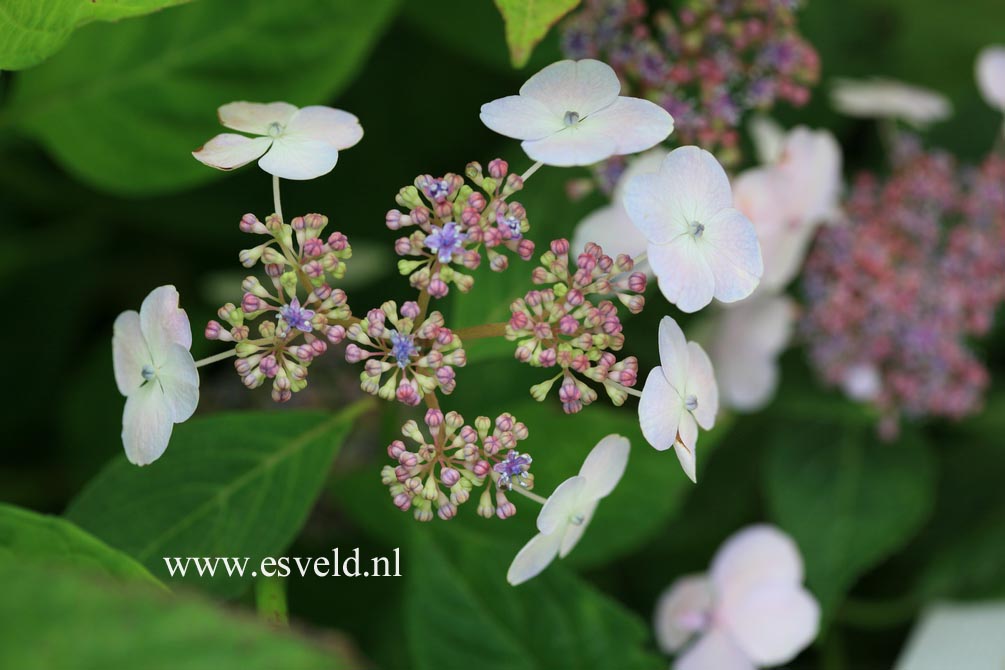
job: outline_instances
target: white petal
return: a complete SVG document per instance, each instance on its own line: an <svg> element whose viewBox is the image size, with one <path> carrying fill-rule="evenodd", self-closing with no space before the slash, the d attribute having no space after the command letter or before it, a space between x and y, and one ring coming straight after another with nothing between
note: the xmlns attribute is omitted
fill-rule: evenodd
<svg viewBox="0 0 1005 670"><path fill-rule="evenodd" d="M607 496L614 490L623 475L626 468L630 449L630 443L628 439L620 435L610 434L601 439L588 455L578 474L586 480L586 484L582 491L582 500L598 500Z"/></svg>
<svg viewBox="0 0 1005 670"><path fill-rule="evenodd" d="M249 138L244 136L230 133L224 133L214 137L203 146L192 153L195 158L206 165L223 170L231 170L249 163L263 155L272 144L272 139L268 137Z"/></svg>
<svg viewBox="0 0 1005 670"><path fill-rule="evenodd" d="M518 553L509 567L507 574L507 581L512 585L518 585L538 575L554 560L558 553L562 535L558 534L547 535L539 533L532 538Z"/></svg>
<svg viewBox="0 0 1005 670"><path fill-rule="evenodd" d="M141 329L139 313L133 310L122 312L116 319L113 326L113 363L115 379L119 392L126 397L140 387L144 380L142 376L143 365L152 365L152 359Z"/></svg>
<svg viewBox="0 0 1005 670"><path fill-rule="evenodd" d="M713 629L692 646L682 655L676 661L673 666L674 670L755 670L755 665L747 658L739 647L724 632Z"/></svg>
<svg viewBox="0 0 1005 670"><path fill-rule="evenodd" d="M861 81L844 79L835 80L832 90L831 103L840 112L850 116L870 118L894 118L903 120L917 127L922 127L936 121L944 120L951 115L952 107L948 99L934 91L888 79L875 78Z"/></svg>
<svg viewBox="0 0 1005 670"><path fill-rule="evenodd" d="M750 411L763 407L773 395L778 379L778 357L791 340L795 323L796 307L793 301L785 296L756 296L723 310L717 321L710 351L717 383L724 404L736 409Z"/></svg>
<svg viewBox="0 0 1005 670"><path fill-rule="evenodd" d="M187 350L191 348L192 338L191 326L186 311L178 306L180 298L177 290L172 284L155 288L143 301L140 311L140 318L142 333L157 367L163 364L169 350L173 344L178 344Z"/></svg>
<svg viewBox="0 0 1005 670"><path fill-rule="evenodd" d="M814 597L802 587L789 584L767 583L753 589L741 600L736 602L724 601L720 610L720 615L733 638L749 659L759 666L774 666L787 663L814 640L819 630L820 608Z"/></svg>
<svg viewBox="0 0 1005 670"><path fill-rule="evenodd" d="M671 191L663 176L658 173L648 173L634 176L628 179L625 184L622 203L630 219L637 229L653 244L665 244L688 232L688 219L684 216L671 197Z"/></svg>
<svg viewBox="0 0 1005 670"><path fill-rule="evenodd" d="M574 230L572 241L572 248L575 253L581 253L589 241L601 246L605 254L615 257L620 254L626 254L632 257L636 257L646 250L647 240L633 224L620 204L613 204L596 210L581 221ZM635 270L644 271L648 269L648 263L636 264Z"/></svg>
<svg viewBox="0 0 1005 670"><path fill-rule="evenodd" d="M724 602L734 600L738 602L753 589L765 583L799 585L803 578L803 563L797 547L790 537L774 526L760 524L747 527L728 538L715 555L709 573L718 595Z"/></svg>
<svg viewBox="0 0 1005 670"><path fill-rule="evenodd" d="M894 670L943 670L954 668L968 667L974 669L1000 669L1005 655L1005 637L1001 633L1005 628L1005 602L999 599L982 602L947 602L928 605L913 629L908 640L897 661Z"/></svg>
<svg viewBox="0 0 1005 670"><path fill-rule="evenodd" d="M1005 112L1005 46L994 45L985 48L979 53L976 65L976 77L980 91L985 101L992 107L1001 111Z"/></svg>
<svg viewBox="0 0 1005 670"><path fill-rule="evenodd" d="M616 74L610 66L597 60L586 59L581 61L564 60L549 65L531 77L520 89L520 95L530 97L543 103L561 120L569 110L578 113L580 117L585 117L612 104L619 95L621 86Z"/></svg>
<svg viewBox="0 0 1005 670"><path fill-rule="evenodd" d="M657 603L654 616L654 626L656 639L661 649L668 654L677 652L697 632L703 629L710 614L712 603L712 594L710 582L704 574L684 576L678 579L661 595Z"/></svg>
<svg viewBox="0 0 1005 670"><path fill-rule="evenodd" d="M840 145L832 134L825 130L814 131L802 125L791 130L786 137L784 146L777 165L777 171L780 175L785 197L782 202L788 220L794 224L806 226L819 223L832 214L837 209L842 183L842 157Z"/></svg>
<svg viewBox="0 0 1005 670"><path fill-rule="evenodd" d="M562 535L562 539L559 551L559 558L565 558L571 551L579 541L587 528L599 503L598 501L594 501L579 510L577 517L583 521L576 523L570 523L565 529Z"/></svg>
<svg viewBox="0 0 1005 670"><path fill-rule="evenodd" d="M218 114L221 124L232 129L258 135L270 135L270 126L274 123L284 127L297 110L296 106L284 102L262 103L254 103L241 101L223 105L218 110Z"/></svg>
<svg viewBox="0 0 1005 670"><path fill-rule="evenodd" d="M558 132L541 139L523 141L522 147L527 155L533 160L552 166L562 167L591 165L616 154L617 142L615 138L588 130L583 123L573 126L569 126Z"/></svg>
<svg viewBox="0 0 1005 670"><path fill-rule="evenodd" d="M711 302L716 289L716 281L705 254L700 251L692 235L680 235L669 243L660 245L650 244L647 251L649 264L658 281L659 287L665 298L684 312L690 313L700 310Z"/></svg>
<svg viewBox="0 0 1005 670"><path fill-rule="evenodd" d="M758 114L753 117L747 126L759 161L764 164L775 163L782 154L785 137L785 132L779 123L773 119L762 114Z"/></svg>
<svg viewBox="0 0 1005 670"><path fill-rule="evenodd" d="M876 398L882 390L883 381L876 367L871 364L864 363L850 366L846 372L841 384L842 388L848 397L856 401L867 402Z"/></svg>
<svg viewBox="0 0 1005 670"><path fill-rule="evenodd" d="M338 159L338 148L326 140L308 138L301 135L287 136L283 135L275 139L271 148L258 162L259 167L268 173L281 178L293 180L309 180L325 175L333 169Z"/></svg>
<svg viewBox="0 0 1005 670"><path fill-rule="evenodd" d="M669 196L676 206L689 221L704 222L723 209L732 207L732 194L728 178L723 168L711 153L695 146L685 146L676 149L666 156L659 172L663 182L670 191Z"/></svg>
<svg viewBox="0 0 1005 670"><path fill-rule="evenodd" d="M577 515L582 507L581 500L582 493L586 487L586 479L581 476L574 476L564 481L556 488L542 507L537 518L537 527L540 532L546 534L561 534L571 518Z"/></svg>
<svg viewBox="0 0 1005 670"><path fill-rule="evenodd" d="M308 106L297 111L290 119L282 133L283 139L294 138L301 140L321 140L329 143L337 150L347 149L357 144L363 138L363 130L357 117L349 112L324 106Z"/></svg>
<svg viewBox="0 0 1005 670"><path fill-rule="evenodd" d="M688 412L683 412L679 428L679 439L674 442L674 449L680 464L685 473L692 482L697 483L696 474L696 446L698 435L698 427L692 414Z"/></svg>
<svg viewBox="0 0 1005 670"><path fill-rule="evenodd" d="M644 385L638 408L641 430L647 441L655 448L662 451L670 448L676 438L683 410L683 401L680 396L668 383L661 368L657 367L650 372Z"/></svg>
<svg viewBox="0 0 1005 670"><path fill-rule="evenodd" d="M615 155L629 154L647 150L657 145L670 135L674 127L673 119L667 111L651 101L629 97L618 97L612 104L584 118L577 126L585 132L608 136L615 141Z"/></svg>
<svg viewBox="0 0 1005 670"><path fill-rule="evenodd" d="M191 417L197 407L199 396L199 377L195 362L189 351L176 343L168 349L157 370L157 376L153 383L158 383L163 391L173 422L180 423Z"/></svg>
<svg viewBox="0 0 1005 670"><path fill-rule="evenodd" d="M504 136L522 140L535 140L547 137L565 128L564 115L555 114L542 102L530 97L520 95L504 97L482 105L479 118L490 129Z"/></svg>
<svg viewBox="0 0 1005 670"><path fill-rule="evenodd" d="M763 273L763 265L757 235L751 222L738 209L726 208L705 222L705 227L697 245L704 255L714 277L715 284L714 297L723 302L733 302L749 296L756 288Z"/></svg>
<svg viewBox="0 0 1005 670"><path fill-rule="evenodd" d="M714 424L719 405L719 395L712 365L706 353L698 343L688 342L689 364L686 389L684 393L685 402L692 393L696 398L698 403L697 408L691 413L699 425L706 430L710 430Z"/></svg>
<svg viewBox="0 0 1005 670"><path fill-rule="evenodd" d="M135 465L147 465L158 459L168 446L173 426L171 411L159 386L154 383L148 383L135 391L127 398L123 415L122 439L128 460Z"/></svg>
<svg viewBox="0 0 1005 670"><path fill-rule="evenodd" d="M690 366L688 344L682 330L678 324L672 317L664 316L659 323L658 340L660 362L664 376L677 393L682 395L687 385L687 377Z"/></svg>
<svg viewBox="0 0 1005 670"><path fill-rule="evenodd" d="M612 202L619 203L623 200L627 183L636 176L647 174L654 174L658 172L668 152L663 147L656 147L650 150L629 159L628 164L615 185L611 198Z"/></svg>

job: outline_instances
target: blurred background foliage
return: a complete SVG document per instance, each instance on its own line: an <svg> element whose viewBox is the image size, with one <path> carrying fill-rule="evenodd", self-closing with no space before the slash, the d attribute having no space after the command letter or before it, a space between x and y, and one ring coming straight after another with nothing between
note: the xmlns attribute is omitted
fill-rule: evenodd
<svg viewBox="0 0 1005 670"><path fill-rule="evenodd" d="M411 294L395 271L390 234L382 222L398 188L422 173L460 172L468 161L503 156L519 171L528 163L516 143L492 134L477 121L481 103L515 91L529 73L560 57L554 32L544 40L522 72L512 68L499 12L488 0L283 0L200 0L111 24L89 14L52 29L56 44L38 46L38 65L0 76L0 271L8 286L0 500L34 511L66 515L80 527L7 507L0 508L0 578L3 584L0 666L56 667L84 643L107 666L173 642L207 667L318 667L360 659L380 667L660 667L648 623L656 597L676 576L705 568L718 543L745 523L770 520L795 536L806 559L808 582L825 610L820 640L792 668L889 668L922 604L934 598L1005 596L1003 385L994 383L985 414L966 422L911 425L893 445L874 438L875 417L817 386L798 349L786 354L780 396L756 416L727 416L702 442L699 486L688 483L672 457L646 448L632 411L594 405L572 419L530 400L526 390L537 377L495 342L474 345L451 406L469 417L509 410L530 426L537 481L545 492L571 473L600 436L616 430L635 443L627 475L570 558L524 587L512 590L502 579L509 560L533 530L530 507L507 523L480 520L469 505L455 521L419 526L391 506L377 472L406 412L397 406L366 413L353 432L340 410L357 400L356 372L331 357L312 371L312 388L277 414L210 417L219 410L270 410L267 394L248 394L227 364L204 371L201 418L178 428L167 458L142 472L125 465L119 437L121 406L111 373L110 323L158 284L175 283L197 331L222 302L240 297L239 216L272 210L269 176L252 167L227 175L199 165L188 153L219 131L214 109L239 99L335 105L359 115L367 134L327 178L283 186L287 212L325 212L355 247L345 285L355 312ZM823 80L807 108L777 110L780 122L832 129L846 150L846 175L883 164L874 125L834 115L827 103L827 83L835 76L885 75L939 90L952 100L956 114L925 137L971 162L985 153L1000 121L980 102L971 73L980 46L1005 39L1002 1L815 0L801 12L801 31L821 53ZM401 547L403 579L289 579L290 617L313 638L306 644L281 633L266 634L238 610L254 606L248 583L191 580L178 599L136 588L135 579L164 578L160 555L326 555L333 546L362 548L368 556ZM538 243L564 235L602 199L567 202L563 184L578 173L545 168L522 194ZM470 298L451 299L444 309L457 326L500 320L525 283L517 266L502 276L481 273ZM656 363L655 325L666 309L655 296L648 311L625 326L644 367ZM1000 327L980 346L995 379L1005 370ZM75 633L41 659L29 647L56 628ZM81 555L66 572L39 574L32 566ZM121 636L126 621L136 647L99 640ZM116 18L169 3L131 3ZM77 571L99 566L111 589ZM196 337L196 358L216 350ZM207 600L233 600L226 616Z"/></svg>

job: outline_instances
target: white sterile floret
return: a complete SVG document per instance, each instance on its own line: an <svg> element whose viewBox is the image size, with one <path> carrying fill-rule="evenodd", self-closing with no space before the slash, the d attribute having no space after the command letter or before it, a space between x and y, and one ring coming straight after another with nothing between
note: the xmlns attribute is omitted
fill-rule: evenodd
<svg viewBox="0 0 1005 670"><path fill-rule="evenodd" d="M146 465L160 458L168 445L174 424L187 420L195 412L199 397L199 378L195 362L189 352L192 341L191 327L185 311L179 308L179 296L175 286L158 287L144 299L140 311L125 311L118 316L113 326L113 359L115 379L120 393L127 398L123 416L122 440L129 461L137 465Z"/></svg>
<svg viewBox="0 0 1005 670"><path fill-rule="evenodd" d="M509 96L484 104L479 117L487 127L500 134L521 140L523 149L531 159L553 166L589 165L614 156L644 151L663 141L673 131L673 119L667 111L650 101L620 95L621 84L614 70L606 64L596 60L565 60L553 63L534 75L520 88L519 95Z"/></svg>
<svg viewBox="0 0 1005 670"><path fill-rule="evenodd" d="M831 101L836 110L848 116L867 118L887 118L901 120L917 128L922 128L934 122L945 120L952 114L952 106L949 100L935 91L889 79L875 78L867 80L837 79L831 89Z"/></svg>
<svg viewBox="0 0 1005 670"><path fill-rule="evenodd" d="M734 208L731 188L725 171L710 153L692 145L669 152L657 173L636 176L628 182L624 197L624 206L634 224L646 236L648 261L665 297L684 312L694 312L708 305L715 298L724 302L733 302L749 296L758 285L763 269L760 247L754 227L744 214Z"/></svg>
<svg viewBox="0 0 1005 670"><path fill-rule="evenodd" d="M993 108L1005 113L1005 46L999 45L987 46L979 53L976 63L976 78L982 97Z"/></svg>
<svg viewBox="0 0 1005 670"><path fill-rule="evenodd" d="M345 111L323 106L310 106L300 109L288 103L280 102L267 103L234 102L221 106L218 111L220 122L226 127L256 136L250 137L234 133L225 133L216 136L192 154L195 158L206 165L223 170L235 169L257 159L260 169L277 177L293 180L308 180L327 174L335 167L340 150L350 148L359 142L364 133L357 117Z"/></svg>
<svg viewBox="0 0 1005 670"><path fill-rule="evenodd" d="M613 434L605 437L591 450L577 475L561 483L544 504L537 520L538 533L517 553L506 575L510 584L517 585L537 576L557 557L564 558L576 545L590 522L600 500L610 494L620 480L626 468L630 445L627 438Z"/></svg>
<svg viewBox="0 0 1005 670"><path fill-rule="evenodd" d="M710 360L703 349L694 342L688 342L676 321L670 317L663 317L659 327L659 349L661 365L650 371L643 388L638 410L641 428L644 436L653 447L662 451L673 447L684 471L692 481L696 481L696 446L699 426L707 431L713 427L719 404L718 390Z"/></svg>

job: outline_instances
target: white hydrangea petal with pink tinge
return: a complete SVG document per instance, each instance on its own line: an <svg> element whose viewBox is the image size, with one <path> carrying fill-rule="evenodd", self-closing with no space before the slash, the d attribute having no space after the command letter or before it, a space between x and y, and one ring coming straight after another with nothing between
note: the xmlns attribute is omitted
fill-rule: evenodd
<svg viewBox="0 0 1005 670"><path fill-rule="evenodd" d="M129 311L121 313L113 325L113 365L117 388L127 399L123 415L122 443L130 462L139 465L149 464L161 456L167 448L173 426L190 418L197 407L199 396L199 379L196 364L189 351L192 337L188 316L179 306L179 296L174 286L162 286L151 292L144 301L139 312Z"/></svg>
<svg viewBox="0 0 1005 670"><path fill-rule="evenodd" d="M758 295L732 306L725 306L715 315L709 343L709 350L723 404L741 411L752 411L762 408L770 401L777 387L779 376L778 358L791 340L795 325L796 305L788 296Z"/></svg>
<svg viewBox="0 0 1005 670"><path fill-rule="evenodd" d="M984 48L979 54L976 63L976 78L982 97L993 108L1005 113L1005 45L993 45Z"/></svg>
<svg viewBox="0 0 1005 670"><path fill-rule="evenodd" d="M694 312L708 305L713 298L728 303L749 296L758 285L763 269L760 248L753 225L743 214L734 208L729 181L722 167L709 152L687 145L669 153L656 173L634 177L626 186L624 205L632 221L648 240L648 261L665 297L684 312Z"/></svg>
<svg viewBox="0 0 1005 670"><path fill-rule="evenodd" d="M219 134L193 153L194 158L205 164L223 170L231 170L257 159L262 170L277 177L294 180L312 179L329 173L337 163L339 151L354 146L363 137L363 130L355 116L347 112L323 106L311 106L300 109L285 102L262 103L234 102L221 106L218 111L223 126L258 136L250 137L229 133Z"/></svg>
<svg viewBox="0 0 1005 670"><path fill-rule="evenodd" d="M591 450L578 474L561 483L544 504L537 520L538 533L517 553L506 574L509 584L518 585L538 575L557 557L563 558L572 550L584 533L601 499L610 494L620 480L626 468L630 445L626 438L613 434L605 437Z"/></svg>
<svg viewBox="0 0 1005 670"><path fill-rule="evenodd" d="M673 447L686 474L692 481L696 481L696 446L699 426L707 431L713 427L719 404L717 387L711 363L705 352L697 343L687 342L677 322L670 317L663 317L659 329L659 348L661 365L651 370L643 387L638 409L640 425L644 437L655 448L662 451Z"/></svg>
<svg viewBox="0 0 1005 670"><path fill-rule="evenodd" d="M952 105L948 99L935 91L885 78L873 78L868 80L839 79L834 82L831 92L831 101L836 110L848 116L868 118L882 118L898 119L918 128L949 118L952 112Z"/></svg>
<svg viewBox="0 0 1005 670"><path fill-rule="evenodd" d="M727 539L717 552L708 575L693 575L676 580L660 599L654 621L657 639L664 650L675 653L683 648L673 667L686 670L772 667L789 662L811 643L819 631L820 611L818 602L803 586L803 563L797 547L790 537L774 526L756 525L743 529Z"/></svg>
<svg viewBox="0 0 1005 670"><path fill-rule="evenodd" d="M589 165L614 156L644 151L663 141L673 131L673 118L663 108L647 100L619 96L621 85L614 70L598 60L586 59L577 61L565 60L553 63L531 77L521 88L518 96L508 96L482 105L480 117L484 124L497 133L521 140L523 149L531 159L553 166Z"/></svg>

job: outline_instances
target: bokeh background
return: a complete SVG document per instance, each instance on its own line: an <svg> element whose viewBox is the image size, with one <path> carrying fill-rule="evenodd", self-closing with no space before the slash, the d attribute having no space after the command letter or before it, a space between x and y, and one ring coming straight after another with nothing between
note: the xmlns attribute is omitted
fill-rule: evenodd
<svg viewBox="0 0 1005 670"><path fill-rule="evenodd" d="M412 294L395 270L391 233L382 223L398 189L422 173L460 172L468 161L503 156L518 171L528 163L516 143L490 133L477 119L481 103L513 92L530 73L560 57L557 34L551 33L521 72L510 66L500 15L488 0L283 0L198 0L147 16L83 27L44 64L0 75L0 271L5 281L3 445L0 449L0 501L59 516L108 463L124 462L119 434L122 403L111 376L111 321L157 285L175 283L197 331L223 302L241 297L237 251L248 244L236 223L248 210L264 217L272 207L269 176L252 167L224 175L198 164L188 153L217 132L215 107L235 99L332 105L354 112L365 126L364 141L342 154L334 173L312 182L283 184L287 213L324 212L351 239L355 253L344 285L355 312ZM700 443L700 485L688 483L673 457L645 448L631 408L590 407L573 419L531 401L525 391L538 378L496 345L473 348L452 407L469 416L511 411L528 424L543 491L574 472L584 454L604 433L623 432L635 442L630 470L573 555L539 581L515 591L504 584L505 566L531 532L531 508L510 523L480 520L470 508L455 521L423 529L392 507L378 478L385 447L407 414L396 406L365 414L348 438L290 548L275 554L310 556L358 546L366 556L401 548L404 577L396 579L289 579L286 586L293 625L314 641L377 667L662 667L649 629L654 601L676 576L704 569L717 546L734 530L756 521L776 522L796 538L807 562L808 583L826 613L820 638L790 668L890 668L927 601L1005 596L1005 494L1003 334L997 325L988 339L974 343L994 378L984 413L960 423L924 422L906 425L893 445L875 438L876 415L819 386L797 345L783 357L783 383L772 406L752 416L729 415ZM953 100L954 116L923 137L972 163L984 156L1000 122L980 100L973 79L973 59L984 44L1005 41L1005 8L999 0L813 0L799 14L800 30L821 54L822 80L807 107L775 109L779 122L831 129L845 149L845 175L884 165L874 123L841 118L828 108L827 83L836 76L886 75L938 90ZM186 651L158 639L190 640L195 629L219 631L218 641L191 645L174 666L238 667L242 633L226 631L254 609L251 583L221 589L198 579L179 586L199 600L224 601L225 610L143 624L125 630L97 623L117 586L41 594L47 583L24 578L0 607L1 655L43 668L34 649L59 624L67 629L66 650L77 641L121 650L144 641L168 656ZM523 197L537 242L564 235L604 199L598 193L573 204L565 196L566 180L581 173L545 168L529 182ZM502 278L480 275L473 296L447 303L448 317L466 325L506 318L508 302L527 286L516 266ZM289 405L329 413L359 398L355 370L331 356L311 369L312 386ZM247 393L229 364L204 369L200 417L224 410L271 410L267 392ZM677 314L654 294L646 313L625 326L643 368L656 364L655 327L663 313ZM289 641L256 659L273 667L306 667ZM254 427L249 417L200 447L225 449ZM120 549L115 528L103 534L98 523L87 529ZM195 358L218 350L197 336ZM258 534L279 518L262 514ZM124 515L140 528L149 519Z"/></svg>

